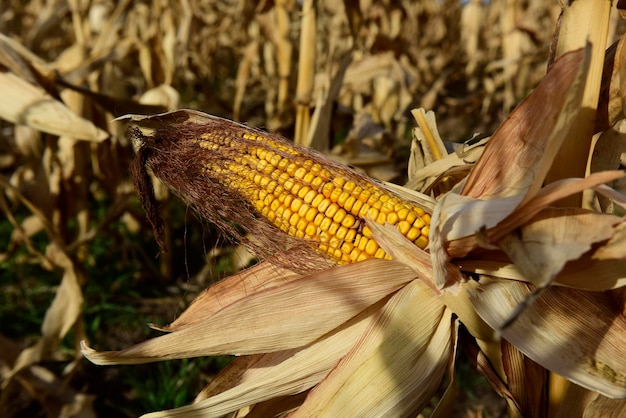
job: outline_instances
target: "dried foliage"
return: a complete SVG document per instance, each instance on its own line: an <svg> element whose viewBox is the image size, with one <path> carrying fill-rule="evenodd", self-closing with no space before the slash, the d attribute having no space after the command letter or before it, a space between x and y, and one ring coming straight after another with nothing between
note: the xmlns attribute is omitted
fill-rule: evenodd
<svg viewBox="0 0 626 418"><path fill-rule="evenodd" d="M544 379L546 367L587 388L571 385L565 397L569 412L619 410L624 404L604 396L623 397L623 352L606 342L595 347L597 357L586 355L602 330L610 343L623 339L624 274L623 177L617 170L624 164L624 40L617 10L597 9L600 16L596 36L608 46L555 58L583 46L574 36L584 10L568 11L562 31L553 31L560 11L559 2L531 1L313 1L149 1L8 1L0 7L0 184L2 294L20 310L34 303L21 295L43 282L47 293L34 330L17 334L9 324L18 314L0 318L1 415L22 416L36 410L48 416L89 417L108 413L136 415L122 408L102 407L102 397L93 381L103 379L83 359L78 343L86 339L98 347L121 348L144 338L123 338L111 327L89 324L90 289L103 279L102 293L120 292L102 275L131 276L134 286L163 287L190 277L201 286L213 260L189 273L179 253L202 253L215 244L180 237L201 224L183 220L166 188L155 177L142 177L143 184L155 187L152 212L163 218L162 244L173 250L154 260L155 248L128 174L134 147L118 115L159 113L183 107L200 109L287 136L383 181L408 181L406 190L389 185L398 195L432 209L439 228L426 254L386 227L373 231L394 261L371 260L333 269L332 273L285 269L285 262L263 263L203 292L181 317L163 329L174 333L134 346L122 355L84 351L99 362L144 362L164 357L155 341L187 344L168 358L227 353L244 354L201 392L195 405L225 414L256 403L248 416L269 416L304 404L301 414L342 415L345 402L336 388L351 381L354 393L377 405L380 414L400 403L408 414L432 403L430 395L439 389L442 411L451 403L455 347L461 341L498 393L507 399L511 415L544 416L547 406L524 383ZM598 133L590 177L575 181L555 168L572 154L586 162L589 150L562 144L573 135L590 142L592 132ZM230 218L223 212L220 226L238 234L260 232L250 213ZM387 372L380 386L401 382L402 390L380 400L365 383L373 370ZM396 358L415 362L410 374L397 363L363 367L375 350L391 350ZM590 189L602 196L586 195L583 204L564 205L561 198ZM249 317L265 317L256 340L250 340ZM540 318L569 318L560 334ZM489 142L481 136L448 152L453 143L496 131ZM216 338L206 342L182 337L198 333ZM528 321L538 324L537 339L529 338ZM555 364L549 354L560 349L567 354ZM248 264L234 256L233 272ZM212 253L239 251L219 245ZM390 274L390 280L380 281L380 270ZM422 305L424 317L410 310ZM522 102L543 78L543 85ZM461 283L460 276L481 278ZM555 337L548 349L540 342ZM185 196L182 184L170 184ZM281 257L299 257L293 249ZM595 324L580 325L590 315ZM267 306L280 308L266 316ZM509 305L491 309L504 299Z"/></svg>

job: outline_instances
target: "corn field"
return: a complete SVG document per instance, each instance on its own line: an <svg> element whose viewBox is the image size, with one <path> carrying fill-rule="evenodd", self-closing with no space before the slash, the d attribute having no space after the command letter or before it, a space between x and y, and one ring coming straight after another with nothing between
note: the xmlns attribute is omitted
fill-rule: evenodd
<svg viewBox="0 0 626 418"><path fill-rule="evenodd" d="M617 417L626 414L626 342L625 149L626 57L623 1L420 0L138 1L0 1L0 237L0 415L4 417L241 417L302 416Z"/></svg>

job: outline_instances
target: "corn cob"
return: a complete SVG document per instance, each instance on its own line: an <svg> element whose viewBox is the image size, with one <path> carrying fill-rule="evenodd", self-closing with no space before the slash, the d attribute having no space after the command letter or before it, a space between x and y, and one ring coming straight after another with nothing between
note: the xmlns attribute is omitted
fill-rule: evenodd
<svg viewBox="0 0 626 418"><path fill-rule="evenodd" d="M339 264L364 260L372 257L384 259L391 258L372 237L368 222L387 223L395 225L402 234L422 249L428 245L430 217L418 204L402 199L372 180L313 151L301 148L277 136L259 131L224 119L209 117L207 123L157 130L153 138L141 137L143 150L138 151L138 160L150 166L155 174L197 207L204 216L215 221L225 217L243 225L254 223L260 216L296 240L311 243L316 249ZM259 223L248 232L258 233ZM230 225L221 221L219 226L228 229ZM239 199L247 208L233 204ZM249 217L250 210L256 214L254 218Z"/></svg>
<svg viewBox="0 0 626 418"><path fill-rule="evenodd" d="M319 250L341 263L359 261L372 257L390 259L389 255L373 240L367 222L374 221L380 224L388 223L396 226L401 233L423 250L428 244L430 217L422 208L413 203L403 200L374 183L352 175L347 175L348 170L332 165L324 165L315 158L309 158L287 144L256 132L242 131L236 133L239 138L246 140L247 146L221 131L204 132L197 141L200 146L214 152L223 147L233 147L241 153L233 155L228 163L209 161L206 170L217 174L226 186L236 190L264 217L290 236L307 239L316 243Z"/></svg>

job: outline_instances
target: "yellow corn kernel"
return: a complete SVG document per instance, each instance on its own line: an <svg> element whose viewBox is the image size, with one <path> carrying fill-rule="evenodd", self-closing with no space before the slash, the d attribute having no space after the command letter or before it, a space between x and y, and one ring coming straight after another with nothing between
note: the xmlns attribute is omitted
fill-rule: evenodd
<svg viewBox="0 0 626 418"><path fill-rule="evenodd" d="M386 214L386 222L393 225L397 224L399 220L397 213L393 212Z"/></svg>
<svg viewBox="0 0 626 418"><path fill-rule="evenodd" d="M324 198L321 202L317 207L317 210L320 212L325 212L332 203L329 198Z"/></svg>
<svg viewBox="0 0 626 418"><path fill-rule="evenodd" d="M312 200L311 202L311 206L319 210L319 206L326 198L321 194L317 194ZM330 204L330 201L327 203Z"/></svg>
<svg viewBox="0 0 626 418"><path fill-rule="evenodd" d="M291 191L291 190L295 183L295 181L294 179L290 177L283 183L283 186L286 191Z"/></svg>
<svg viewBox="0 0 626 418"><path fill-rule="evenodd" d="M340 204L342 204L338 202L340 197L341 197L342 193L345 193L339 188L335 188L329 197L331 200L332 201Z"/></svg>
<svg viewBox="0 0 626 418"><path fill-rule="evenodd" d="M338 230L340 226L338 223L334 222L332 222L329 227L328 231L332 236L336 236Z"/></svg>
<svg viewBox="0 0 626 418"><path fill-rule="evenodd" d="M289 164L289 159L285 158L282 158L279 163L277 167L280 170L284 172L284 171ZM286 172L285 174L288 176L289 176Z"/></svg>
<svg viewBox="0 0 626 418"><path fill-rule="evenodd" d="M218 131L201 134L197 141L201 147L211 150L212 154L219 156L221 148L228 147L228 156L221 160L208 158L204 168L225 187L236 190L258 213L283 231L314 243L319 251L329 255L339 262L353 262L373 257L387 259L391 258L372 237L372 231L366 223L369 219L380 224L389 223L396 226L397 230L422 249L428 246L430 215L417 205L403 199L375 183L363 179L333 165L324 165L323 161L271 135L267 135L243 127L235 134Z"/></svg>
<svg viewBox="0 0 626 418"><path fill-rule="evenodd" d="M314 173L310 172L306 174L305 175L302 180L303 180L303 183L308 184L312 184L314 178L316 177Z"/></svg>
<svg viewBox="0 0 626 418"><path fill-rule="evenodd" d="M356 199L351 209L351 213L355 215L360 216L360 212L363 206L363 201Z"/></svg>
<svg viewBox="0 0 626 418"><path fill-rule="evenodd" d="M350 253L350 260L354 262L355 260L356 262L358 258L362 251L357 248L353 248L351 252Z"/></svg>
<svg viewBox="0 0 626 418"><path fill-rule="evenodd" d="M358 215L360 218L364 218L369 217L368 212L369 214L370 208L370 206L364 203L361 207L358 213Z"/></svg>
<svg viewBox="0 0 626 418"><path fill-rule="evenodd" d="M330 218L333 218L339 209L339 205L336 204L338 203L331 203L325 212L325 215Z"/></svg>
<svg viewBox="0 0 626 418"><path fill-rule="evenodd" d="M319 226L322 231L327 231L330 227L332 223L332 221L330 218L324 217L321 222Z"/></svg>
<svg viewBox="0 0 626 418"><path fill-rule="evenodd" d="M292 194L297 196L298 194L298 193L302 187L302 185L301 184L296 182L293 186L291 190L291 192Z"/></svg>
<svg viewBox="0 0 626 418"><path fill-rule="evenodd" d="M312 186L317 188L324 184L324 180L322 177L318 176L311 181L311 184Z"/></svg>
<svg viewBox="0 0 626 418"><path fill-rule="evenodd" d="M299 167L301 168L296 169L293 175L294 177L298 179L302 179L305 175L307 173L307 169L303 167Z"/></svg>
<svg viewBox="0 0 626 418"><path fill-rule="evenodd" d="M382 201L377 198L380 196L372 195L368 201L367 203L373 208L378 209L376 210L381 210L383 203Z"/></svg>
<svg viewBox="0 0 626 418"><path fill-rule="evenodd" d="M368 255L373 256L379 248L378 244L373 240L369 240L366 245L365 247L365 251Z"/></svg>
<svg viewBox="0 0 626 418"><path fill-rule="evenodd" d="M349 195L346 199L344 203L343 204L344 209L349 212L352 211L353 206L356 200L353 196Z"/></svg>
<svg viewBox="0 0 626 418"><path fill-rule="evenodd" d="M407 232L406 236L410 241L414 241L416 239L421 235L421 231L418 229L413 227Z"/></svg>
<svg viewBox="0 0 626 418"><path fill-rule="evenodd" d="M319 227L324 219L326 219L323 213L317 213L313 221L314 225Z"/></svg>
<svg viewBox="0 0 626 418"><path fill-rule="evenodd" d="M307 222L313 222L313 221L318 213L317 209L310 207L307 210L306 214L304 216Z"/></svg>
<svg viewBox="0 0 626 418"><path fill-rule="evenodd" d="M424 249L425 249L428 244L428 238L423 236L421 236L416 240L414 242L419 248Z"/></svg>
<svg viewBox="0 0 626 418"><path fill-rule="evenodd" d="M406 237L407 232L410 230L411 226L409 223L403 220L403 221L398 222L397 227L401 234L405 235Z"/></svg>
<svg viewBox="0 0 626 418"><path fill-rule="evenodd" d="M366 203L367 203L368 200L371 194L371 192L367 190L363 190L359 195L358 197L361 202Z"/></svg>
<svg viewBox="0 0 626 418"><path fill-rule="evenodd" d="M304 199L304 198L308 193L312 191L310 187L311 186L304 186L300 188L297 194L300 199Z"/></svg>
<svg viewBox="0 0 626 418"><path fill-rule="evenodd" d="M332 182L337 188L343 188L344 185L346 181L346 179L342 177L335 177Z"/></svg>
<svg viewBox="0 0 626 418"><path fill-rule="evenodd" d="M327 198L329 198L335 188L335 186L331 183L325 183L322 187L321 193Z"/></svg>
<svg viewBox="0 0 626 418"><path fill-rule="evenodd" d="M294 198L291 203L290 208L293 212L298 212L300 208L303 204L303 201L297 198Z"/></svg>
<svg viewBox="0 0 626 418"><path fill-rule="evenodd" d="M302 204L299 208L297 212L299 214L297 215L304 219L310 208L307 204Z"/></svg>
<svg viewBox="0 0 626 418"><path fill-rule="evenodd" d="M310 190L306 192L306 194L302 197L305 203L310 204L314 201L315 197L319 196L323 197L323 196L318 194L316 190L314 190L310 189ZM303 190L305 189L304 187ZM302 194L302 189L301 192Z"/></svg>
<svg viewBox="0 0 626 418"><path fill-rule="evenodd" d="M343 185L343 189L349 192L351 192L355 189L356 185L357 184L352 181L348 181Z"/></svg>
<svg viewBox="0 0 626 418"><path fill-rule="evenodd" d="M418 217L417 217L413 223L413 227L419 229L423 228L426 224L424 220L422 218Z"/></svg>
<svg viewBox="0 0 626 418"><path fill-rule="evenodd" d="M356 220L353 216L349 214L345 214L345 215L341 221L341 225L347 228L351 228L355 225L356 221Z"/></svg>
<svg viewBox="0 0 626 418"><path fill-rule="evenodd" d="M353 228L348 228L348 231L344 239L347 242L351 242L356 243L357 231Z"/></svg>
<svg viewBox="0 0 626 418"><path fill-rule="evenodd" d="M293 178L296 170L298 169L298 165L295 163L289 163L285 169L285 170L289 175L289 176Z"/></svg>

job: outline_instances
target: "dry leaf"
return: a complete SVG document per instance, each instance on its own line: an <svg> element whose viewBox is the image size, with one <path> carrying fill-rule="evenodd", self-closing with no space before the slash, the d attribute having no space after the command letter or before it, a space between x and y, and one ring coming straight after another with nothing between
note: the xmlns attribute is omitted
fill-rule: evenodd
<svg viewBox="0 0 626 418"><path fill-rule="evenodd" d="M384 302L374 305L345 324L306 347L256 355L240 357L217 376L198 396L194 404L173 410L145 415L145 418L155 418L165 416L176 416L187 417L196 414L205 417L218 417L241 408L279 396L297 394L319 383L345 354L349 351L359 337L374 321L376 313Z"/></svg>
<svg viewBox="0 0 626 418"><path fill-rule="evenodd" d="M539 85L511 114L492 136L481 157L474 167L467 180L461 194L470 197L486 199L516 195L532 196L541 186L555 156L562 144L582 99L589 58L589 51L584 49L563 55L554 65Z"/></svg>
<svg viewBox="0 0 626 418"><path fill-rule="evenodd" d="M181 358L207 355L230 354L238 355L277 351L306 345L358 314L369 306L389 295L414 278L414 274L408 267L396 262L374 259L308 275L296 280L258 292L224 307L208 319L180 330L136 345L118 352L97 352L83 344L83 354L91 361L97 364L136 364L172 358ZM319 303L326 308L320 312ZM385 271L383 280L380 271Z"/></svg>
<svg viewBox="0 0 626 418"><path fill-rule="evenodd" d="M421 410L430 400L440 383L452 353L451 312L444 307L428 287L418 281L413 281L392 297L382 310L376 321L322 383L313 389L303 404L292 416L406 416ZM415 315L415 306L420 306L422 315Z"/></svg>
<svg viewBox="0 0 626 418"><path fill-rule="evenodd" d="M626 317L613 304L605 293L583 291L558 287L551 287L544 291L532 304L527 306L511 324L501 331L503 337L513 344L523 353L544 367L561 375L577 384L612 398L626 398L626 364L623 360L623 349L626 345ZM531 292L528 285L518 282L497 280L489 283L482 283L480 288L474 293L472 300L477 312L493 329L499 329L510 319L510 315L527 300Z"/></svg>
<svg viewBox="0 0 626 418"><path fill-rule="evenodd" d="M100 142L107 138L108 134L95 126L92 122L78 116L63 104L50 96L42 89L33 85L10 73L0 71L0 89L4 94L3 99L0 103L0 117L13 123L26 125L38 130L59 136L63 135L82 140Z"/></svg>
<svg viewBox="0 0 626 418"><path fill-rule="evenodd" d="M264 261L238 274L231 276L208 288L198 296L186 310L173 322L168 326L154 328L164 331L177 331L207 320L218 311L237 301L266 289L298 279L302 276L281 267L270 261Z"/></svg>
<svg viewBox="0 0 626 418"><path fill-rule="evenodd" d="M569 209L546 209L522 226L499 242L499 246L509 257L529 282L539 287L546 286L562 269L568 261L575 260L591 249L592 245L598 242L607 240L613 236L615 224L621 221L618 217L590 212L585 210Z"/></svg>

